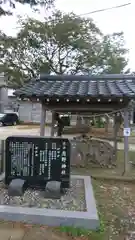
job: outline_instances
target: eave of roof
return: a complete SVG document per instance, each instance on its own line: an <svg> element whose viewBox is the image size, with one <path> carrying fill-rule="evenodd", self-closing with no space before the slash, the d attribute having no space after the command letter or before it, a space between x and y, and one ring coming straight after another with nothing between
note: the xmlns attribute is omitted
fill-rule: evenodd
<svg viewBox="0 0 135 240"><path fill-rule="evenodd" d="M102 98L106 99L127 97L131 99L135 98L135 75L110 75L90 76L58 75L41 75L40 79L34 80L30 82L23 87L17 90L14 94L19 97L28 98L34 97L39 98L43 97L50 99L58 98L62 99L66 98L68 99L83 98Z"/></svg>

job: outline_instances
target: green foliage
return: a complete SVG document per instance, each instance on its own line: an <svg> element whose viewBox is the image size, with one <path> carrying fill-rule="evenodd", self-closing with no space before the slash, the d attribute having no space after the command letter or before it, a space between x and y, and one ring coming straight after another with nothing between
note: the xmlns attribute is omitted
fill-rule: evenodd
<svg viewBox="0 0 135 240"><path fill-rule="evenodd" d="M69 226L70 227L66 226L62 226L59 228L59 232L60 231L67 234L68 236L75 237L87 237L87 239L98 240L104 240L105 228L104 221L101 214L99 212L100 224L100 228L98 230L94 231L89 230L82 228L77 228Z"/></svg>
<svg viewBox="0 0 135 240"><path fill-rule="evenodd" d="M1 33L0 38L0 45L1 55L0 64L2 64L4 72L10 73L9 83L21 86L25 81L29 81L29 79L37 77L41 71L42 72L57 74L85 74L114 73L122 73L127 65L127 61L125 55L127 51L124 46L124 42L123 33L115 33L111 35L104 36L100 30L91 19L84 19L72 13L68 14L64 14L57 10L54 14L43 22L33 19L21 20L21 29L16 38L8 37Z"/></svg>
<svg viewBox="0 0 135 240"><path fill-rule="evenodd" d="M105 73L109 73L116 74L123 73L123 69L126 67L128 62L123 56L128 53L128 50L126 49L125 48L124 36L122 32L120 33L114 33L111 35L104 36L103 43L103 52L104 60L107 61L107 65L106 63L104 67L104 71Z"/></svg>
<svg viewBox="0 0 135 240"><path fill-rule="evenodd" d="M16 3L27 4L31 6L31 7L35 7L39 5L41 6L45 6L48 7L53 5L54 1L55 0L1 0L0 3L0 16L6 15L10 15L12 14L12 8L13 10L16 6ZM8 4L11 10L11 11L6 11L4 7L5 4Z"/></svg>
<svg viewBox="0 0 135 240"><path fill-rule="evenodd" d="M104 123L101 117L100 117L96 119L95 124L94 126L98 128L103 128L104 127Z"/></svg>

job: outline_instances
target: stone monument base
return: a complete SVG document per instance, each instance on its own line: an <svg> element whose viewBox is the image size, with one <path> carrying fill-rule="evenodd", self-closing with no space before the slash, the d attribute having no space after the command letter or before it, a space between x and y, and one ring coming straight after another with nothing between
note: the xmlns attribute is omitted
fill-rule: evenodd
<svg viewBox="0 0 135 240"><path fill-rule="evenodd" d="M65 210L64 208L60 209L52 208L54 209L46 208L40 208L31 206L31 207L20 206L14 205L15 206L7 205L9 206L0 204L0 216L1 220L9 221L22 222L28 223L31 224L38 224L50 226L67 226L82 227L86 229L89 229L94 230L98 229L100 225L99 218L97 212L95 200L94 196L90 177L88 176L72 175L71 178L71 183L73 179L74 180L78 182L83 181L85 201L85 205L84 209L81 209L82 205L80 205L80 210L75 211L75 209L71 207L71 210L66 210L68 209L65 205ZM55 200L58 201L63 201L62 199L60 200ZM80 186L78 185L78 189L80 189ZM0 180L2 180L1 176ZM69 201L69 199L66 200Z"/></svg>

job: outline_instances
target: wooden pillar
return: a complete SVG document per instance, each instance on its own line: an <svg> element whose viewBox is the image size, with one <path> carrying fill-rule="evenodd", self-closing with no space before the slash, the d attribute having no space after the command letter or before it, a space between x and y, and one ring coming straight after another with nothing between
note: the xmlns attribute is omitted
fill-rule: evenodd
<svg viewBox="0 0 135 240"><path fill-rule="evenodd" d="M79 115L77 115L77 117L76 126L79 127L82 125L82 117Z"/></svg>
<svg viewBox="0 0 135 240"><path fill-rule="evenodd" d="M114 117L114 149L116 160L117 163L117 153L118 147L117 144L118 146L117 141L117 135L118 129L117 125L118 127L117 120L117 112Z"/></svg>
<svg viewBox="0 0 135 240"><path fill-rule="evenodd" d="M40 127L40 136L45 136L45 129L46 115L46 109L44 103L40 103L42 104L41 107L41 114Z"/></svg>
<svg viewBox="0 0 135 240"><path fill-rule="evenodd" d="M128 155L129 150L128 137L129 136L124 136L124 174L128 173L129 171L129 153ZM124 110L124 128L129 128L129 113L127 108L125 109Z"/></svg>
<svg viewBox="0 0 135 240"><path fill-rule="evenodd" d="M56 112L52 111L52 118L51 131L51 137L55 136L54 135L54 129L55 121L54 117L55 113Z"/></svg>
<svg viewBox="0 0 135 240"><path fill-rule="evenodd" d="M105 116L105 133L108 133L109 123L109 116Z"/></svg>
<svg viewBox="0 0 135 240"><path fill-rule="evenodd" d="M87 116L85 116L83 117L84 123L84 125L88 126L88 120Z"/></svg>

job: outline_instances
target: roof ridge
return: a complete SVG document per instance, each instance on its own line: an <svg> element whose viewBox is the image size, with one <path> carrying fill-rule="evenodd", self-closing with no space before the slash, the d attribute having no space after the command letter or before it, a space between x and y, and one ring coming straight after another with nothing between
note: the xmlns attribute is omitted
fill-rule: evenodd
<svg viewBox="0 0 135 240"><path fill-rule="evenodd" d="M109 74L93 75L56 75L42 74L39 79L36 80L39 81L37 80L42 81L63 81L61 80L66 81L80 81L97 80L120 80L124 79L122 80L129 79L135 79L135 75L129 74L131 75L125 74Z"/></svg>

